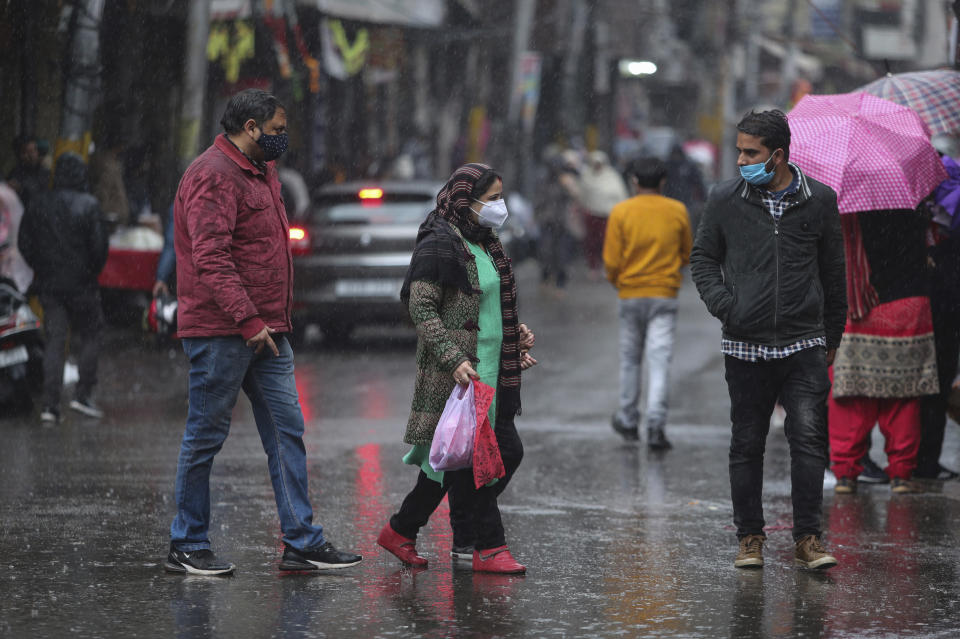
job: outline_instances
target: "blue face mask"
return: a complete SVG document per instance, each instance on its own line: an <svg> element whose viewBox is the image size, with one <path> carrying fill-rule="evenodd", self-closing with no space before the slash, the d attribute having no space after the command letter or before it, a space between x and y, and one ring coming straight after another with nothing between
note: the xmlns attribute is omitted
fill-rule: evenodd
<svg viewBox="0 0 960 639"><path fill-rule="evenodd" d="M773 153L767 161L763 162L739 167L740 173L744 180L753 185L760 186L768 184L773 178L775 174L775 165L771 171L766 170L766 166L773 158Z"/></svg>

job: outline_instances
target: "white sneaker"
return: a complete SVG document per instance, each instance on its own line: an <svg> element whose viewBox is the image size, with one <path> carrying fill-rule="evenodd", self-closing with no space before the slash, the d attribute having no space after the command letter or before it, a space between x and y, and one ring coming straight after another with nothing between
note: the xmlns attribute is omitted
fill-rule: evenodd
<svg viewBox="0 0 960 639"><path fill-rule="evenodd" d="M59 413L54 409L50 407L44 407L40 414L40 418L41 422L54 424L59 422L60 418Z"/></svg>
<svg viewBox="0 0 960 639"><path fill-rule="evenodd" d="M473 560L474 546L453 546L450 554L453 559L462 560Z"/></svg>
<svg viewBox="0 0 960 639"><path fill-rule="evenodd" d="M96 407L91 400L82 401L74 398L69 404L70 408L87 416L98 419L103 417L104 415L103 411Z"/></svg>

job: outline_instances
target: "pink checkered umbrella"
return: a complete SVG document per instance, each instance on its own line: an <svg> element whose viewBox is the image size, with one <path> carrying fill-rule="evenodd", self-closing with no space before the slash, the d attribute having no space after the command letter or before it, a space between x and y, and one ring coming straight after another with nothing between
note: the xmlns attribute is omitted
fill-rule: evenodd
<svg viewBox="0 0 960 639"><path fill-rule="evenodd" d="M952 70L939 70L889 74L857 89L911 108L918 113L934 135L960 131L960 72Z"/></svg>
<svg viewBox="0 0 960 639"><path fill-rule="evenodd" d="M843 213L884 209L913 209L947 177L938 155L930 142L928 129L916 112L908 108L866 93L805 96L788 115L791 131L790 157L807 175L830 186L837 192L839 209Z"/></svg>

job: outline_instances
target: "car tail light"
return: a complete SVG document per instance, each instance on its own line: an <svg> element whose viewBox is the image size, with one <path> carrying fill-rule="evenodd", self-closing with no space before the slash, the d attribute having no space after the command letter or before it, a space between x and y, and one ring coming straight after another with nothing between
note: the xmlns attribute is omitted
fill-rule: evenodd
<svg viewBox="0 0 960 639"><path fill-rule="evenodd" d="M306 228L295 226L289 228L289 236L291 252L294 256L310 254L310 241L309 234Z"/></svg>
<svg viewBox="0 0 960 639"><path fill-rule="evenodd" d="M383 190L379 188L364 188L359 191L358 196L361 200L368 201L380 201L383 197Z"/></svg>

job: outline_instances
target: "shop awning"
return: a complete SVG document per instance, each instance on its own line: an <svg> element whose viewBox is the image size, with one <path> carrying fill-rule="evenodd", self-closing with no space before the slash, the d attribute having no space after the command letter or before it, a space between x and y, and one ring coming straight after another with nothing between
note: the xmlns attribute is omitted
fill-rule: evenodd
<svg viewBox="0 0 960 639"><path fill-rule="evenodd" d="M253 0L211 0L210 8L211 14L211 20L227 20L248 18L252 14Z"/></svg>
<svg viewBox="0 0 960 639"><path fill-rule="evenodd" d="M371 23L400 25L414 27L434 28L444 23L446 6L444 0L297 0L297 5L314 8L331 17ZM211 19L216 20L226 20L249 17L257 0L211 0Z"/></svg>
<svg viewBox="0 0 960 639"><path fill-rule="evenodd" d="M441 0L298 0L298 5L313 7L332 17L366 22L430 28L440 26L445 18L445 2Z"/></svg>

